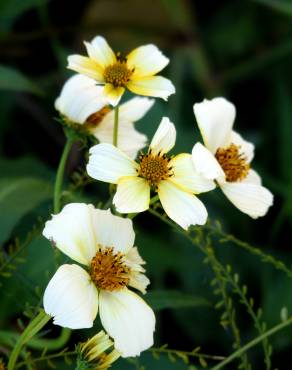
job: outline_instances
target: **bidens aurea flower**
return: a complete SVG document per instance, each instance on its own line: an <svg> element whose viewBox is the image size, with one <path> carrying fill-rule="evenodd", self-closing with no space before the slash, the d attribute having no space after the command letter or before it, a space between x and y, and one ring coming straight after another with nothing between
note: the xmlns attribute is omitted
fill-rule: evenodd
<svg viewBox="0 0 292 370"><path fill-rule="evenodd" d="M103 87L97 86L94 79L78 74L70 78L64 85L60 95L55 102L55 107L61 114L68 125L73 126L79 125L81 129L97 138L101 142L113 143L114 119L114 112L103 95ZM143 97L136 97L120 105L119 110L119 126L118 147L126 153L132 158L135 158L140 150L145 147L147 141L147 137L135 129L134 123L142 118L150 109L154 105L154 100Z"/></svg>
<svg viewBox="0 0 292 370"><path fill-rule="evenodd" d="M273 196L269 190L262 186L260 177L257 172L250 168L250 164L254 156L254 145L246 141L237 133L233 129L233 125L236 113L234 105L223 98L219 97L211 100L205 100L201 103L194 104L194 111L197 122L202 135L205 146L199 143L194 146L192 153L193 162L196 170L207 178L216 180L221 189L228 199L241 211L247 214L253 218L264 216L273 202Z"/></svg>
<svg viewBox="0 0 292 370"><path fill-rule="evenodd" d="M65 206L59 214L53 216L52 220L47 221L43 233L55 246L68 256L85 267L83 268L76 264L65 264L60 267L50 281L44 293L44 308L47 314L52 315L55 324L72 329L89 328L93 326L93 322L99 310L100 320L107 333L115 340L115 347L123 357L136 356L153 344L153 334L155 326L155 317L153 311L138 295L127 288L133 287L145 293L149 280L144 274L143 262L136 247L133 247L135 236L131 220L112 215L110 210L102 210L96 209L91 205L73 203Z"/></svg>
<svg viewBox="0 0 292 370"><path fill-rule="evenodd" d="M207 211L205 207L195 194L212 190L215 186L214 181L203 178L194 168L191 158L191 154L184 153L170 158L167 154L173 147L176 139L176 131L174 125L164 116L152 140L147 154L140 154L139 162L135 162L119 149L109 144L98 144L90 149L90 156L87 171L90 176L101 181L117 184L117 190L113 202L118 212L123 213L132 213L146 211L149 207L151 189L157 191L161 204L168 216L186 230L190 225L205 224L207 217Z"/></svg>
<svg viewBox="0 0 292 370"><path fill-rule="evenodd" d="M166 67L169 61L155 45L150 44L136 48L125 57L122 57L119 52L115 54L103 37L97 35L90 43L85 41L88 57L77 55L72 55L68 57L68 68L82 74L94 79L97 84L104 85L103 94L112 106L116 106L124 93L126 88L135 94L162 98L167 101L168 96L175 93L175 89L171 81L161 76L156 76L156 74Z"/></svg>

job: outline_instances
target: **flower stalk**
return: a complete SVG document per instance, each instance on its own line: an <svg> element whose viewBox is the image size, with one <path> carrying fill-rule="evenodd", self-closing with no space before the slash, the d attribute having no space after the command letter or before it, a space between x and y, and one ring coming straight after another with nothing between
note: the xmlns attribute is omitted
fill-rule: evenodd
<svg viewBox="0 0 292 370"><path fill-rule="evenodd" d="M22 347L38 333L45 325L51 318L42 308L39 313L30 323L21 335L16 343L16 344L11 353L8 364L8 370L14 370L17 359L21 351Z"/></svg>
<svg viewBox="0 0 292 370"><path fill-rule="evenodd" d="M73 144L75 140L75 136L67 131L66 134L67 140L65 145L63 151L59 164L57 172L54 190L54 213L56 214L60 212L61 204L61 194L64 175L64 172L67 159Z"/></svg>
<svg viewBox="0 0 292 370"><path fill-rule="evenodd" d="M119 116L119 105L117 105L114 109L114 123L113 140L113 145L117 147L118 145L118 132Z"/></svg>

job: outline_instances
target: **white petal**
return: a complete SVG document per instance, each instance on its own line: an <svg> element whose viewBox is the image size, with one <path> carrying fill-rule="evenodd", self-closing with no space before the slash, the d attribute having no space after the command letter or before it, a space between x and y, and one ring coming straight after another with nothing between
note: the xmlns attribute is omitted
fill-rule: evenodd
<svg viewBox="0 0 292 370"><path fill-rule="evenodd" d="M98 292L95 286L92 282L87 272L77 265L62 265L53 276L46 289L44 295L43 301L45 312L53 317L53 324L68 328L73 329L89 328L93 326L93 322L98 312Z"/></svg>
<svg viewBox="0 0 292 370"><path fill-rule="evenodd" d="M158 192L161 203L167 215L184 229L188 229L189 225L202 225L206 223L207 217L207 210L203 204L196 196L189 193L183 191L169 180L160 182L158 189Z"/></svg>
<svg viewBox="0 0 292 370"><path fill-rule="evenodd" d="M166 67L170 60L162 54L162 52L154 45L150 44L148 45L142 46L135 49L127 56L127 65L130 69L134 69L133 78L151 76L159 72Z"/></svg>
<svg viewBox="0 0 292 370"><path fill-rule="evenodd" d="M254 144L245 140L241 137L241 135L234 131L231 132L230 140L230 144L232 143L240 147L240 152L243 153L245 158L246 158L247 163L250 163L252 160L254 156Z"/></svg>
<svg viewBox="0 0 292 370"><path fill-rule="evenodd" d="M85 57L78 55L70 55L68 58L68 64L67 68L68 68L74 71L87 76L94 79L95 80L99 83L104 83L103 71L102 70L100 66L93 60L87 57Z"/></svg>
<svg viewBox="0 0 292 370"><path fill-rule="evenodd" d="M55 108L72 122L83 124L89 116L103 108L107 103L102 94L103 87L97 86L95 80L85 76L77 74L67 80L63 87L60 95L55 102Z"/></svg>
<svg viewBox="0 0 292 370"><path fill-rule="evenodd" d="M128 219L113 215L110 210L105 210L95 209L93 213L93 227L96 235L96 239L98 243L105 247L113 247L116 252L121 252L126 253L130 250L134 243L135 235L132 222L130 219Z"/></svg>
<svg viewBox="0 0 292 370"><path fill-rule="evenodd" d="M147 136L143 134L136 130L133 123L123 120L119 119L118 136L118 140L117 147L128 156L133 159L137 156L138 152L146 146L147 142ZM96 128L91 131L94 136L102 143L112 143L113 139L114 122L112 112L109 112L99 124Z"/></svg>
<svg viewBox="0 0 292 370"><path fill-rule="evenodd" d="M144 265L145 263L145 262L141 257L138 251L137 247L132 247L127 253L125 257L126 258L126 262L129 267L131 267L131 270L140 271L140 272L144 272L146 270L140 265Z"/></svg>
<svg viewBox="0 0 292 370"><path fill-rule="evenodd" d="M116 193L113 199L113 203L116 207L117 211L121 213L130 213L143 212L149 208L150 196L150 187L145 179L139 177L135 177L124 177L119 180Z"/></svg>
<svg viewBox="0 0 292 370"><path fill-rule="evenodd" d="M115 340L115 348L122 353L122 357L131 357L140 355L140 353L153 345L153 335L155 328L155 317L151 308L137 295L126 288L122 289L124 290L111 292L101 291L99 303L101 323L110 336Z"/></svg>
<svg viewBox="0 0 292 370"><path fill-rule="evenodd" d="M267 213L268 209L273 203L273 195L269 190L262 186L256 184L244 182L237 182L233 183L227 182L220 187L226 196L239 210L253 218L257 218L263 216Z"/></svg>
<svg viewBox="0 0 292 370"><path fill-rule="evenodd" d="M130 276L129 285L130 286L138 290L143 294L146 294L146 289L149 284L150 284L150 280L142 273L134 271L132 271Z"/></svg>
<svg viewBox="0 0 292 370"><path fill-rule="evenodd" d="M154 104L155 100L143 97L135 97L120 105L119 110L119 120L124 121L131 122L135 122L139 120L144 117Z"/></svg>
<svg viewBox="0 0 292 370"><path fill-rule="evenodd" d="M251 169L250 169L246 178L241 181L241 183L250 183L258 185L261 185L262 183L261 177L259 175L255 170Z"/></svg>
<svg viewBox="0 0 292 370"><path fill-rule="evenodd" d="M132 80L127 84L127 88L132 92L136 94L146 96L159 97L165 100L167 100L169 96L175 93L175 88L171 81L163 77L159 76L154 76L150 77L146 77L136 80Z"/></svg>
<svg viewBox="0 0 292 370"><path fill-rule="evenodd" d="M183 190L197 194L215 189L215 182L204 177L197 171L196 171L192 161L192 155L184 153L176 156L169 161L169 166L172 167L173 175L171 178L171 181L183 189Z"/></svg>
<svg viewBox="0 0 292 370"><path fill-rule="evenodd" d="M108 83L104 86L103 91L103 95L104 99L108 101L109 103L110 104L115 107L117 105L118 105L121 98L125 91L125 88L123 87L115 87L111 84L108 84Z"/></svg>
<svg viewBox="0 0 292 370"><path fill-rule="evenodd" d="M197 172L201 174L207 179L216 179L219 181L224 181L225 175L223 170L213 154L205 147L200 143L196 143L192 150L192 160L195 168Z"/></svg>
<svg viewBox="0 0 292 370"><path fill-rule="evenodd" d="M90 150L89 162L87 166L87 171L90 176L95 179L106 182L113 183L117 183L121 177L128 176L136 176L137 174L138 164L136 163L119 149L114 146L110 144L105 143L101 143L92 147Z"/></svg>
<svg viewBox="0 0 292 370"><path fill-rule="evenodd" d="M96 254L96 241L94 231L92 227L92 215L94 211L94 207L91 205L80 203L72 203L66 205L59 214L52 216L52 220L46 222L43 234L45 237L53 242L55 246L72 259L82 264L89 265L93 256Z"/></svg>
<svg viewBox="0 0 292 370"><path fill-rule="evenodd" d="M168 152L174 147L176 139L176 130L174 125L167 117L163 117L156 132L155 133L150 145L150 149L151 149L153 154L158 154L159 152L163 154Z"/></svg>
<svg viewBox="0 0 292 370"><path fill-rule="evenodd" d="M115 63L116 61L116 57L114 53L104 38L100 36L96 36L91 42L92 43L85 42L85 44L89 57L91 58L103 68Z"/></svg>
<svg viewBox="0 0 292 370"><path fill-rule="evenodd" d="M228 142L229 144L231 132L235 117L236 112L235 107L232 103L228 102L225 98L220 97L209 100L205 100L201 103L194 104L194 111L198 125L200 130L206 147L214 154L219 147L225 147Z"/></svg>

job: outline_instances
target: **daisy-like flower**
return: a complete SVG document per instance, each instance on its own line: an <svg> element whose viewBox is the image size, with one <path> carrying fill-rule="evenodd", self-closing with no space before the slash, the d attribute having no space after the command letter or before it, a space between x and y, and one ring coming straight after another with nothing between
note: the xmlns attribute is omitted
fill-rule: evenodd
<svg viewBox="0 0 292 370"><path fill-rule="evenodd" d="M194 104L194 111L197 122L202 135L205 146L199 143L195 144L192 153L192 158L196 170L207 178L216 180L221 189L226 196L239 210L253 218L257 218L266 214L269 208L273 203L273 196L269 190L262 186L260 177L257 172L250 168L250 164L254 156L254 145L246 141L237 133L233 129L233 125L236 113L234 105L223 98L219 97L211 100L205 100L201 103Z"/></svg>
<svg viewBox="0 0 292 370"><path fill-rule="evenodd" d="M68 68L82 74L94 79L97 84L104 85L103 93L112 106L116 106L119 102L126 88L135 94L147 96L158 97L167 100L168 96L175 93L175 89L171 81L161 76L156 76L156 74L166 67L169 61L155 45L150 44L136 48L125 57L122 57L119 52L115 54L103 37L97 36L90 42L85 42L88 57L77 55L72 55L68 57Z"/></svg>
<svg viewBox="0 0 292 370"><path fill-rule="evenodd" d="M114 121L114 111L110 107L108 102L103 95L103 86L97 86L94 79L78 74L70 78L64 85L60 95L55 102L55 108L61 113L68 125L80 127L80 129L95 136L101 142L112 143L113 139ZM143 97L135 97L120 106L119 111L119 126L118 147L126 153L132 158L135 158L140 150L145 147L147 141L147 137L135 129L134 123L142 118L150 109L154 105L154 100Z"/></svg>
<svg viewBox="0 0 292 370"><path fill-rule="evenodd" d="M134 161L119 149L109 144L98 144L90 149L90 156L87 171L90 176L101 181L117 184L117 191L113 199L116 209L121 213L133 213L145 211L149 208L151 189L157 191L161 203L168 216L185 229L192 225L205 223L207 218L207 212L205 207L195 194L212 190L215 186L214 182L205 178L195 171L190 154L184 153L171 158L167 154L174 146L176 138L176 131L174 125L164 116L152 140L147 154L141 154L138 163Z"/></svg>
<svg viewBox="0 0 292 370"><path fill-rule="evenodd" d="M90 369L99 370L105 370L109 368L112 364L114 362L119 358L121 354L114 347L114 343L104 331L100 331L100 332L91 338L86 342L80 344L80 358L77 360L82 364L90 365Z"/></svg>
<svg viewBox="0 0 292 370"><path fill-rule="evenodd" d="M73 329L86 328L92 327L98 311L102 325L115 342L115 347L123 357L136 356L153 344L153 335L155 324L155 317L153 311L138 295L127 288L131 286L145 294L149 280L144 274L143 262L136 247L133 247L135 236L131 220L112 215L110 210L99 210L90 205L79 203L73 203L65 206L59 214L53 216L52 220L47 221L43 233L54 245L73 260L84 266L84 268L76 264L65 264L60 267L50 281L44 293L44 308L47 314L53 317L54 324Z"/></svg>

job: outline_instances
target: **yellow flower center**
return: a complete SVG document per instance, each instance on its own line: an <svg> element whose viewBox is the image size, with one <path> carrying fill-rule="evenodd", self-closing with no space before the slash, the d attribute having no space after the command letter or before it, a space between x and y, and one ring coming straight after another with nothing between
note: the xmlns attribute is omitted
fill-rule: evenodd
<svg viewBox="0 0 292 370"><path fill-rule="evenodd" d="M240 147L232 143L229 147L225 148L218 148L216 152L215 156L222 168L224 172L226 177L226 181L231 182L235 182L243 180L248 174L249 168L250 170L250 165L246 161L246 159L240 151Z"/></svg>
<svg viewBox="0 0 292 370"><path fill-rule="evenodd" d="M159 155L161 154L153 155L151 151L147 154L141 154L139 158L140 162L140 167L138 171L138 175L146 179L151 186L157 186L161 180L165 180L172 176L171 167L169 167L169 163L170 159L165 155Z"/></svg>
<svg viewBox="0 0 292 370"><path fill-rule="evenodd" d="M98 125L103 119L105 115L111 111L111 110L107 105L100 110L90 115L87 119L84 125L86 129L91 130L89 129L93 129L98 126Z"/></svg>
<svg viewBox="0 0 292 370"><path fill-rule="evenodd" d="M106 83L110 83L111 84L115 87L125 87L130 80L130 78L132 75L134 71L134 69L129 69L127 66L127 60L125 57L123 60L118 52L117 57L117 62L111 65L106 67L104 73L104 79Z"/></svg>
<svg viewBox="0 0 292 370"><path fill-rule="evenodd" d="M101 247L93 258L91 262L90 271L90 275L92 280L99 289L111 291L120 290L129 283L130 275L130 268L125 264L124 259L124 254L120 252L114 254L114 249L111 247L107 247L105 248Z"/></svg>

